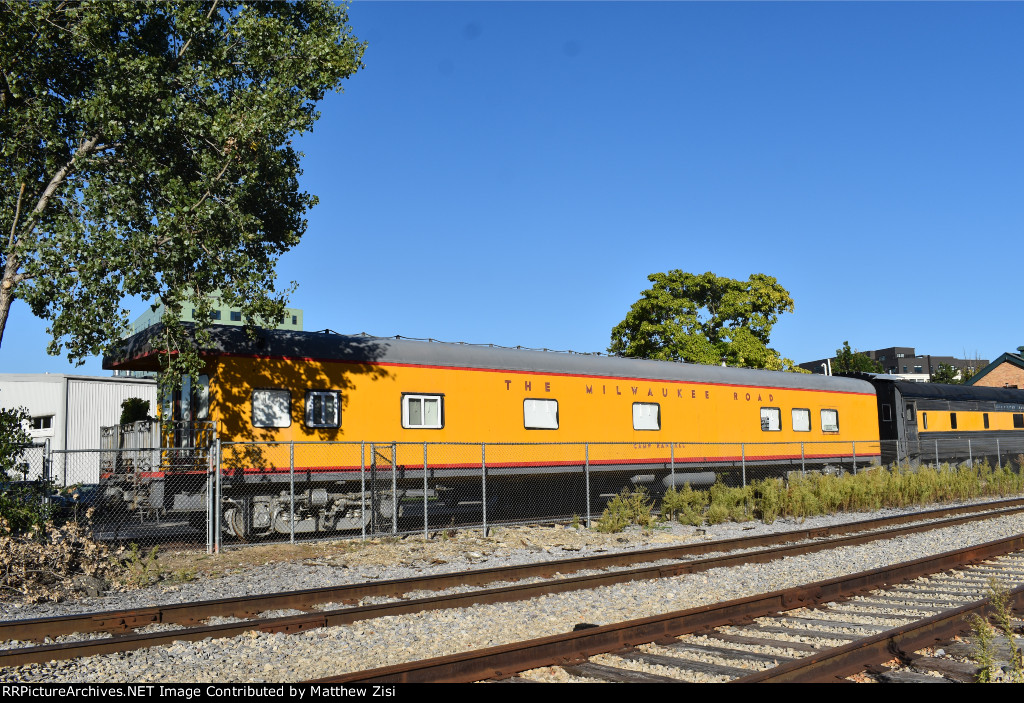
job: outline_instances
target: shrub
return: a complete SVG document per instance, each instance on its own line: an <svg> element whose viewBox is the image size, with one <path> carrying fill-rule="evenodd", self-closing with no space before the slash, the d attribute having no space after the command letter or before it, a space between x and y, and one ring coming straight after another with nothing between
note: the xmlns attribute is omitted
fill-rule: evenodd
<svg viewBox="0 0 1024 703"><path fill-rule="evenodd" d="M31 444L31 437L25 428L30 417L24 408L12 409L0 409L0 534L21 534L33 529L40 529L50 519L51 509L50 497L55 491L55 486L45 481L27 481L19 469L25 448Z"/></svg>
<svg viewBox="0 0 1024 703"><path fill-rule="evenodd" d="M619 532L631 525L639 525L645 528L651 528L655 522L653 515L653 504L646 489L640 487L631 491L628 487L613 498L603 512L601 517L594 527L597 531L606 533Z"/></svg>
<svg viewBox="0 0 1024 703"><path fill-rule="evenodd" d="M701 525L704 521L704 514L708 504L708 495L706 491L694 491L687 482L680 491L673 486L663 496L661 508L662 519L667 520L676 519L680 524Z"/></svg>

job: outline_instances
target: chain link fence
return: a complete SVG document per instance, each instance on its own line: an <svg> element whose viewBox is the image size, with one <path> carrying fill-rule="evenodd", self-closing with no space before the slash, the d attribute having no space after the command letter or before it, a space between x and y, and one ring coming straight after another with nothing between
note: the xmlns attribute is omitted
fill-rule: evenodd
<svg viewBox="0 0 1024 703"><path fill-rule="evenodd" d="M80 512L93 507L92 527L97 538L149 547L156 545L215 550L223 546L257 541L423 534L428 537L457 529L488 529L496 525L577 521L588 526L599 519L608 502L625 490L644 489L655 502L670 488L706 488L717 482L736 487L767 478L787 479L793 472L852 473L897 462L911 469L939 464L976 465L981 461L1019 473L1024 457L1024 439L985 437L968 439L898 441L735 443L429 443L365 442L221 443L215 440L177 449L152 449L141 439L127 447L92 450L48 451L46 447L25 447L17 463L28 480L50 478L62 507Z"/></svg>

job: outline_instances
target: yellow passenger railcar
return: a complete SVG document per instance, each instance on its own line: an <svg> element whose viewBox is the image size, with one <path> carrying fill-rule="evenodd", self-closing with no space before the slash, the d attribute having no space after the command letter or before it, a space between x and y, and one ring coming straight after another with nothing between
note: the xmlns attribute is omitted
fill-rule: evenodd
<svg viewBox="0 0 1024 703"><path fill-rule="evenodd" d="M608 486L658 478L737 470L748 462L773 463L780 467L854 461L866 463L879 456L874 390L869 382L853 379L496 347L266 329L253 341L238 327L216 327L213 345L204 351L205 374L185 382L180 392L166 404L165 416L182 423L212 422L225 447L223 469L239 504L230 509L243 534L254 524L273 527L273 495L266 486L300 478L319 507L335 506L331 518L320 523L331 529L352 528L353 484L363 468L382 459L376 447L389 447L385 463L411 485L421 483L425 472L433 481L478 475L483 464L492 476L534 476L577 470L584 466L608 479ZM193 468L166 466L151 478L164 481L161 500L165 510L194 510L201 499L198 483L184 479ZM129 340L122 354L107 360L108 367L123 369L156 368L155 334L149 330ZM374 445L368 457L365 442Z"/></svg>

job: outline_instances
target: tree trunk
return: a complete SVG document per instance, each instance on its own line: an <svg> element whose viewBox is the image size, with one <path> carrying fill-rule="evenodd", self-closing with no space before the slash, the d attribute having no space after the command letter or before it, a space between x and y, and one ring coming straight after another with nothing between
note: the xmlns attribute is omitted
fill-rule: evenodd
<svg viewBox="0 0 1024 703"><path fill-rule="evenodd" d="M15 285L14 280L17 270L17 258L14 252L8 252L2 280L0 280L0 347L2 347L3 336L11 306L15 297Z"/></svg>

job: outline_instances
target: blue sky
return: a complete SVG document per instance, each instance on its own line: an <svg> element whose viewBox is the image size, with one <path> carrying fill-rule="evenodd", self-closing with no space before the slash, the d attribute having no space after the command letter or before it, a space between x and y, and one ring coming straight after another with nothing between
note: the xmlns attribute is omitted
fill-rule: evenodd
<svg viewBox="0 0 1024 703"><path fill-rule="evenodd" d="M1024 343L1019 276L1024 195L1024 43L1024 3L366 2L357 0L349 11L355 35L368 42L364 69L323 102L315 133L302 137L305 188L319 196L302 243L279 262L279 280L300 283L291 305L304 309L305 328L590 351L605 350L611 330L648 285L647 274L676 268L739 278L758 272L775 276L795 299L795 313L783 316L773 330L772 346L799 363L829 355L846 340L859 350L904 345L935 355L995 357ZM45 326L16 302L0 352L0 371L102 373L98 359L77 368L45 354Z"/></svg>

